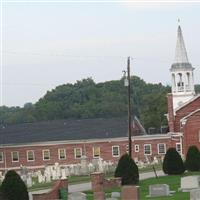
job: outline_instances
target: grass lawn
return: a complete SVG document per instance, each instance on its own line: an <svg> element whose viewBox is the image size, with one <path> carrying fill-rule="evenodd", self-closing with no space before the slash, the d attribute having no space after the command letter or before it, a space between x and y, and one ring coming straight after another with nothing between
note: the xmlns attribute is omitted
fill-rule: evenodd
<svg viewBox="0 0 200 200"><path fill-rule="evenodd" d="M166 176L160 177L156 179L157 178L151 178L144 180L140 181L139 185L140 187L140 199L143 200L189 200L190 196L189 192L181 192L177 190L180 188L180 181L181 177L185 176L194 175L200 175L200 172L194 172L196 173L189 172L191 173L185 173L184 175L180 176L181 175ZM154 184L168 184L170 188L171 191L175 191L175 192L172 196L164 197L155 197L149 198L151 197L146 197L149 193L149 185L153 185ZM116 188L111 190L106 190L106 197L110 197L111 192L116 191L120 192L120 188ZM84 193L88 194L87 195L87 200L93 200L92 191L85 191Z"/></svg>

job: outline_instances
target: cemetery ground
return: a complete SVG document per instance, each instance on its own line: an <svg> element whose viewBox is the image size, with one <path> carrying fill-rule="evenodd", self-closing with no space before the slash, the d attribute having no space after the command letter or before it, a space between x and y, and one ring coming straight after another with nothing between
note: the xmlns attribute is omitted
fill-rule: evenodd
<svg viewBox="0 0 200 200"><path fill-rule="evenodd" d="M188 192L183 192L179 191L181 179L181 177L195 175L200 175L200 172L186 172L185 174L181 175L171 175L163 176L156 178L150 178L143 180L141 180L139 184L140 188L140 199L143 200L185 200L190 199L190 193ZM173 195L171 196L153 197L147 197L149 194L149 185L153 185L155 184L165 184L169 185L171 191L175 191ZM111 189L105 190L106 196L106 198L110 198L112 192L119 192L122 190L119 188L115 188ZM83 191L83 193L87 194L87 200L93 200L93 193L90 189L89 191Z"/></svg>
<svg viewBox="0 0 200 200"><path fill-rule="evenodd" d="M83 183L85 182L89 182L90 180L90 176L88 175L83 175L79 176L72 176L68 177L68 182L70 185L75 184ZM33 180L35 183L32 187L27 190L32 191L34 191L46 189L50 188L54 185L54 181L47 183L38 183L35 177L35 180L33 177ZM139 170L139 174L140 173L152 172L153 170L153 166L151 165L148 166L144 168L140 168ZM157 169L157 171L162 169L162 165L159 163L160 164L155 164L154 167L156 171ZM105 178L112 178L114 175L114 173L107 173L109 174L105 174Z"/></svg>

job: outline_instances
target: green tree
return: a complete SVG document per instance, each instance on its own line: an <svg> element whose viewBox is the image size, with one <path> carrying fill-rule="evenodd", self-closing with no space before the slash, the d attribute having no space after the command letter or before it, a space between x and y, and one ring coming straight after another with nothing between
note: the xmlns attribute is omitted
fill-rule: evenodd
<svg viewBox="0 0 200 200"><path fill-rule="evenodd" d="M13 170L11 170L6 173L5 178L2 183L1 188L0 187L1 192L5 199L10 200L28 200L29 198L27 188L25 184L18 174Z"/></svg>
<svg viewBox="0 0 200 200"><path fill-rule="evenodd" d="M196 146L192 145L194 146L190 146L187 153L185 162L185 166L188 171L199 171L200 169L200 154L199 150Z"/></svg>
<svg viewBox="0 0 200 200"><path fill-rule="evenodd" d="M117 167L115 171L115 177L121 177L122 179L122 185L133 185L138 184L139 180L139 175L138 168L134 161L128 154L123 154L125 155L122 155L118 163Z"/></svg>
<svg viewBox="0 0 200 200"><path fill-rule="evenodd" d="M175 148L169 148L166 153L165 158L164 156L163 167L163 172L166 174L170 175L183 174L185 170L184 164L182 159L180 155L176 150Z"/></svg>
<svg viewBox="0 0 200 200"><path fill-rule="evenodd" d="M95 83L90 77L76 82L75 84L69 84L69 83L58 86L50 91L49 91L34 104L26 103L23 108L17 107L6 107L4 106L0 107L0 123L5 124L11 124L31 122L46 120L63 119L96 118L103 117L101 118L119 117L123 117L127 115L127 106L128 102L127 93L127 88L124 86L123 79L110 81L99 83ZM159 129L161 125L167 125L166 118L164 115L167 111L166 100L166 95L170 90L170 86L164 86L161 84L152 84L148 83L136 76L131 76L131 102L132 108L131 112L139 118L146 129L153 127Z"/></svg>

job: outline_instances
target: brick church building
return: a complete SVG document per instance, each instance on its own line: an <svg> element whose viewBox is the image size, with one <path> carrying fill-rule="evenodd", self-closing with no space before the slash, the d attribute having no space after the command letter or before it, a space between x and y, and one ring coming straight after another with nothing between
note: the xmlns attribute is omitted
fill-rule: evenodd
<svg viewBox="0 0 200 200"><path fill-rule="evenodd" d="M26 166L31 169L35 169L42 168L47 165L52 165L56 162L62 165L69 164L80 163L80 160L83 156L87 158L89 162L96 158L101 158L106 161L117 162L121 155L128 151L128 140L127 136L128 128L127 118L116 118L102 119L98 119L66 120L56 120L52 121L2 126L0 128L0 170L11 169L19 169L21 165ZM169 128L169 133L147 134L139 121L135 116L132 138L132 154L135 161L141 160L145 162L148 158L149 162L155 158L161 159L165 155L166 151L169 147L175 147L182 156L185 156L187 150L190 145L197 145L200 149L200 96L195 94L193 72L194 69L188 60L187 54L182 34L181 28L179 25L176 48L175 60L171 67L170 71L172 79L172 92L167 96L168 102L168 112L167 116Z"/></svg>

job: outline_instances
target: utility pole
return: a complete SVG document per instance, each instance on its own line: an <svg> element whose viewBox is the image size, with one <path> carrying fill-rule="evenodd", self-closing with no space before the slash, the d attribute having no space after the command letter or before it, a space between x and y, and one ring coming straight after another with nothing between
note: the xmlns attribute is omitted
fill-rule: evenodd
<svg viewBox="0 0 200 200"><path fill-rule="evenodd" d="M131 110L130 95L130 57L128 57L127 62L127 70L128 86L128 126L129 134L128 132L129 144L129 155L132 159L132 145L131 130Z"/></svg>
<svg viewBox="0 0 200 200"><path fill-rule="evenodd" d="M128 139L129 155L132 159L132 145L131 130L132 129L131 124L131 106L130 97L131 99L130 94L131 94L130 91L131 91L130 87L131 89L130 84L131 86L130 81L131 83L130 78L130 57L128 57L127 62L127 71L123 70L124 76L124 86L128 87L127 88L128 100Z"/></svg>

